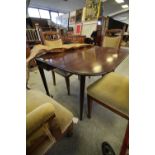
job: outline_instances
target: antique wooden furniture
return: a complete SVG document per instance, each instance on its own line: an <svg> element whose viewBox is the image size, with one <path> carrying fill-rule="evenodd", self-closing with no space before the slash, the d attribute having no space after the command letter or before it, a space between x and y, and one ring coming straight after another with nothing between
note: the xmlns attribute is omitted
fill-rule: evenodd
<svg viewBox="0 0 155 155"><path fill-rule="evenodd" d="M84 43L84 41L86 37L87 36L81 35L63 35L65 36L61 36L61 40L62 39L64 43Z"/></svg>
<svg viewBox="0 0 155 155"><path fill-rule="evenodd" d="M54 31L44 31L40 30L40 33L43 44L45 44L46 40L55 40L60 39L60 34L58 32Z"/></svg>
<svg viewBox="0 0 155 155"><path fill-rule="evenodd" d="M35 28L27 28L26 31L26 43L31 49L34 45L38 44L41 44L41 40L39 30L39 25L37 24L35 24Z"/></svg>
<svg viewBox="0 0 155 155"><path fill-rule="evenodd" d="M129 120L129 82L128 78L124 76L114 72L110 72L112 73L107 74L103 77L95 82L89 86L88 85L87 91L88 109L88 117L91 118L92 104L93 102L91 101L95 101L95 103L98 103L103 106L107 108L113 112L119 115L128 120ZM121 155L125 155L126 151L128 148L128 141L129 135L128 130L129 126L127 124L127 127L125 135L124 140L120 154Z"/></svg>
<svg viewBox="0 0 155 155"><path fill-rule="evenodd" d="M63 44L59 33L55 31L44 31L46 32L40 31L41 38L44 45L51 46L51 45L57 47L61 46ZM60 75L64 77L65 79L67 90L69 96L70 94L70 79L69 79L72 74L66 71L56 68L55 68L51 70L52 72L53 80L53 84L56 85L56 83L55 72ZM51 42L53 41L54 43Z"/></svg>
<svg viewBox="0 0 155 155"><path fill-rule="evenodd" d="M68 110L60 104L51 98L39 91L35 90L28 90L26 93L26 149L27 155L41 155L45 154L52 145L57 142L60 138L66 134L71 135L72 133L73 125L72 121L73 117L73 114Z"/></svg>
<svg viewBox="0 0 155 155"><path fill-rule="evenodd" d="M82 119L83 109L84 99L85 79L86 76L94 76L107 74L109 72L114 71L117 66L126 58L128 54L128 50L126 49L120 49L119 53L117 53L117 49L111 48L107 48L95 46L96 47L87 48L83 48L71 50L60 53L48 53L36 58L36 60L42 79L45 89L47 94L50 95L44 73L44 69L49 70L53 69L53 67L56 68L78 75L80 80L80 119Z"/></svg>
<svg viewBox="0 0 155 155"><path fill-rule="evenodd" d="M28 29L26 29L26 39L27 43L31 45L32 44L37 44L41 43L41 41L38 34L37 35L37 30L33 28L34 29L30 28Z"/></svg>

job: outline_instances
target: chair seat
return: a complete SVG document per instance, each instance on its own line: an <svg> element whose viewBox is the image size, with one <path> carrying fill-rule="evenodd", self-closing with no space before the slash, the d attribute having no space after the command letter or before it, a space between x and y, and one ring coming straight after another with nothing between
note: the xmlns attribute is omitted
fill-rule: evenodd
<svg viewBox="0 0 155 155"><path fill-rule="evenodd" d="M129 85L128 78L117 73L113 72L106 75L92 84L87 88L87 94L91 97L102 103L99 104L108 105L109 107L113 107L115 109L120 111L126 115L128 115L129 111L128 109L129 101Z"/></svg>
<svg viewBox="0 0 155 155"><path fill-rule="evenodd" d="M55 71L56 73L61 75L65 77L68 77L72 75L73 74L59 69L54 69L54 73Z"/></svg>

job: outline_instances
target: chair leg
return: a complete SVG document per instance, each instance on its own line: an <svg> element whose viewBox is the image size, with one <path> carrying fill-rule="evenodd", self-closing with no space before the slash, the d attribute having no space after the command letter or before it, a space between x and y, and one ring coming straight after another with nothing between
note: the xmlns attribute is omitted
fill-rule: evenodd
<svg viewBox="0 0 155 155"><path fill-rule="evenodd" d="M128 152L129 142L129 121L128 123L125 134L124 139L122 145L121 150L119 155L126 155L127 150Z"/></svg>
<svg viewBox="0 0 155 155"><path fill-rule="evenodd" d="M70 81L69 77L65 77L66 85L68 93L69 96L70 94Z"/></svg>
<svg viewBox="0 0 155 155"><path fill-rule="evenodd" d="M92 100L88 94L87 96L87 101L88 109L88 113L87 117L90 118L91 118L92 106Z"/></svg>
<svg viewBox="0 0 155 155"><path fill-rule="evenodd" d="M30 90L30 88L26 82L26 89L29 90Z"/></svg>
<svg viewBox="0 0 155 155"><path fill-rule="evenodd" d="M54 87L56 84L55 73L52 69L51 73L52 72L53 83Z"/></svg>
<svg viewBox="0 0 155 155"><path fill-rule="evenodd" d="M28 85L29 78L30 76L30 72L28 66L26 69L26 89L29 90L30 88Z"/></svg>

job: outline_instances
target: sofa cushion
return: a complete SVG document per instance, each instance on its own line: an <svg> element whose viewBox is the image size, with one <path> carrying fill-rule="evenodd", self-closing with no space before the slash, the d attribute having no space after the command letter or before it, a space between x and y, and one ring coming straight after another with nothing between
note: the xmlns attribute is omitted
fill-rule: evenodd
<svg viewBox="0 0 155 155"><path fill-rule="evenodd" d="M46 122L52 117L54 117L55 114L54 113L55 109L53 105L50 103L45 103L37 107L30 112L26 115L26 129L27 135L28 135L38 128ZM31 108L31 105L33 105L33 102L32 104L28 104L29 106L30 107L26 106L29 108Z"/></svg>
<svg viewBox="0 0 155 155"><path fill-rule="evenodd" d="M47 103L47 102L52 104L53 106L54 104L55 112L55 120L56 120L58 125L60 126L61 132L64 132L68 127L71 123L72 122L73 114L59 103L53 99L42 92L41 92L37 90L27 90L27 94L26 92L27 98L27 104L29 104L33 103L32 107L31 108L30 110L29 108L27 112L30 111L36 107L43 104L43 103Z"/></svg>
<svg viewBox="0 0 155 155"><path fill-rule="evenodd" d="M40 128L39 128L29 136L26 138L26 146L28 147L32 147L30 146L36 145L36 142L40 141L41 137L42 139L48 136L45 134L45 132L41 126ZM53 138L53 142L55 142L55 138Z"/></svg>

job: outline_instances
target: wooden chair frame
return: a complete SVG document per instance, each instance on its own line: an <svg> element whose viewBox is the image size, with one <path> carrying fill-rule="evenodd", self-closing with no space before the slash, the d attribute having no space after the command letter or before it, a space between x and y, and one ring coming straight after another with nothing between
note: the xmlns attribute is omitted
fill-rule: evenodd
<svg viewBox="0 0 155 155"><path fill-rule="evenodd" d="M61 38L60 35L61 34L55 31L45 31L43 32L40 28L40 33L41 39L43 44L45 44L45 40L57 40Z"/></svg>
<svg viewBox="0 0 155 155"><path fill-rule="evenodd" d="M29 47L33 47L34 45L42 43L39 31L39 25L38 24L34 25L37 27L33 28L30 28L26 29L26 43Z"/></svg>
<svg viewBox="0 0 155 155"><path fill-rule="evenodd" d="M70 94L70 79L69 79L72 74L68 72L60 70L61 69L54 69L50 72L52 72L53 84L53 85L57 85L56 84L55 72L60 75L64 77L65 79L67 90L69 96ZM41 39L43 44L45 44L45 40L56 40L61 39L61 37L60 33L59 33L55 31L47 31L43 32L40 28L40 33Z"/></svg>

